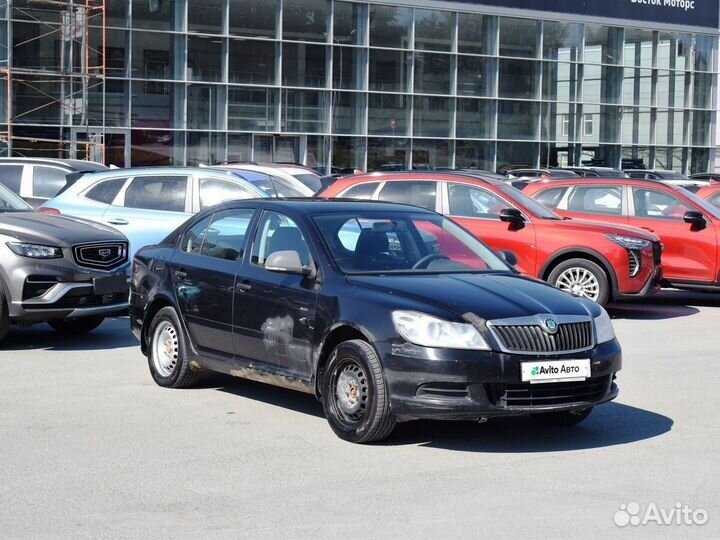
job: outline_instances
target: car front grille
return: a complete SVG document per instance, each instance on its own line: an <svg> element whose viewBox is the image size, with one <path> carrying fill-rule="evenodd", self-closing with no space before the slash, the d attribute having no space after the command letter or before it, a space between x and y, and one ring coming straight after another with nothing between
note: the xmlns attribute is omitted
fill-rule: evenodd
<svg viewBox="0 0 720 540"><path fill-rule="evenodd" d="M526 383L498 384L486 384L486 392L491 403L498 408L530 407L539 407L555 405L563 405L584 402L594 402L602 398L610 388L610 375L601 377L591 378L584 381L535 384Z"/></svg>
<svg viewBox="0 0 720 540"><path fill-rule="evenodd" d="M114 242L110 243L98 243L77 245L73 247L73 254L76 264L83 267L105 270L110 270L118 267L126 263L128 259L128 244L124 242Z"/></svg>
<svg viewBox="0 0 720 540"><path fill-rule="evenodd" d="M579 322L558 323L556 333L550 333L540 324L517 325L493 324L488 324L501 346L506 352L521 353L535 353L554 354L572 352L588 349L593 346L593 330L591 321Z"/></svg>

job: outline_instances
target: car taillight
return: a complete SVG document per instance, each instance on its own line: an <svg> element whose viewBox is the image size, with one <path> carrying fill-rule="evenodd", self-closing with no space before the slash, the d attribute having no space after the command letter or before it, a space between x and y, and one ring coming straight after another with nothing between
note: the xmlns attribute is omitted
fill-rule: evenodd
<svg viewBox="0 0 720 540"><path fill-rule="evenodd" d="M38 210L43 213L49 214L52 215L61 215L61 214L60 210L54 208L48 207L40 207Z"/></svg>

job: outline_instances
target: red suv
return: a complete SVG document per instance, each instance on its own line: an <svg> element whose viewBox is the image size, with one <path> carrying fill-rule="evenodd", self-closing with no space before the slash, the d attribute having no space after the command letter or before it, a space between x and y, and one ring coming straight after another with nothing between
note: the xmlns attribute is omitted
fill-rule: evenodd
<svg viewBox="0 0 720 540"><path fill-rule="evenodd" d="M697 196L709 202L715 206L720 208L720 183L712 182L707 186L701 187L696 193Z"/></svg>
<svg viewBox="0 0 720 540"><path fill-rule="evenodd" d="M653 291L661 276L659 262L661 246L656 235L641 230L577 220L566 220L504 182L468 174L417 171L404 173L380 173L342 178L317 196L325 198L340 197L398 202L420 206L446 215L497 250L509 250L517 256L517 268L522 272L545 280L559 288L602 304L612 299L644 296Z"/></svg>
<svg viewBox="0 0 720 540"><path fill-rule="evenodd" d="M566 180L544 182L528 185L523 192L557 211L562 216L587 218L613 224L628 225L644 229L659 236L663 244L662 263L665 282L677 288L717 288L720 284L718 253L718 239L720 232L720 209L685 189L656 181L639 179L594 179Z"/></svg>

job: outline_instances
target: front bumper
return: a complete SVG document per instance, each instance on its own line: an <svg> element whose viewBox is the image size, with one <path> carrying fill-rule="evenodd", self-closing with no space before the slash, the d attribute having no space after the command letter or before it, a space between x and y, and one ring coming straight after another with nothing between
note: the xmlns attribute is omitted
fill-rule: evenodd
<svg viewBox="0 0 720 540"><path fill-rule="evenodd" d="M589 407L612 400L619 394L614 378L622 366L621 349L617 341L613 340L579 354L550 356L517 355L485 351L466 351L425 348L407 344L375 343L383 362L385 377L389 390L392 410L398 421L418 419L468 420L493 417L579 409ZM567 382L538 384L522 383L519 363L526 361L542 361L588 357L591 361L591 377L584 382Z"/></svg>

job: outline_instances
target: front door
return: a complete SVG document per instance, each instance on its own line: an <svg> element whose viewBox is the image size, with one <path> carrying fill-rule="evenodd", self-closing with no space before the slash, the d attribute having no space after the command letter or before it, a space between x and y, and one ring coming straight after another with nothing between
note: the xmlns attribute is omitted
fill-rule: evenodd
<svg viewBox="0 0 720 540"><path fill-rule="evenodd" d="M673 193L650 187L632 187L633 211L630 216L629 224L646 230L659 236L664 246L662 257L663 271L664 276L671 281L681 280L710 283L716 280L717 241L715 228L711 222L704 229L687 223L683 219L685 212L699 210L688 205Z"/></svg>
<svg viewBox="0 0 720 540"><path fill-rule="evenodd" d="M518 259L517 269L521 272L533 276L537 276L537 251L534 224L527 219L522 226L501 221L499 215L501 210L514 207L508 202L487 189L463 183L447 182L447 207L444 211L448 217L471 232L478 238L496 250L508 250L514 253Z"/></svg>
<svg viewBox="0 0 720 540"><path fill-rule="evenodd" d="M170 274L180 310L186 323L192 341L200 351L226 357L234 356L233 331L233 300L235 288L235 279L245 247L247 230L254 214L254 208L228 210L215 213L194 224L184 234L180 245L169 264Z"/></svg>
<svg viewBox="0 0 720 540"><path fill-rule="evenodd" d="M293 250L298 252L304 265L310 265L312 260L307 240L294 220L278 212L265 211L259 223L253 244L250 261L246 261L235 287L234 317L235 325L235 356L252 364L254 368L277 371L300 380L309 380L312 372L312 355L315 332L316 305L318 296L317 281L303 276L272 272L263 267L268 256L277 251Z"/></svg>

